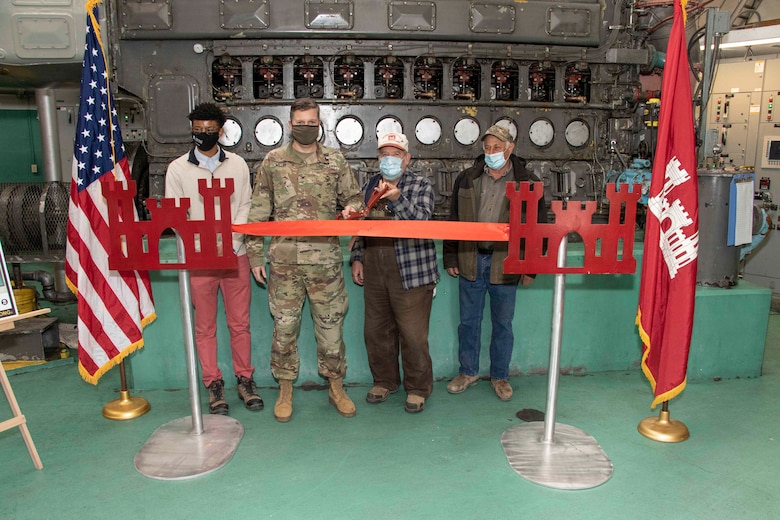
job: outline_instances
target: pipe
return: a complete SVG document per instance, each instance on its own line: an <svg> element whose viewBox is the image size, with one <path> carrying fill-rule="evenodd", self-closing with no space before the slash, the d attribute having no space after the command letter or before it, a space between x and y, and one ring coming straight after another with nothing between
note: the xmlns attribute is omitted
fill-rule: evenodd
<svg viewBox="0 0 780 520"><path fill-rule="evenodd" d="M45 180L47 182L59 182L63 181L62 174L60 148L56 106L55 91L51 88L40 88L35 90L35 95L40 125L43 159L43 165Z"/></svg>
<svg viewBox="0 0 780 520"><path fill-rule="evenodd" d="M548 390L543 435L540 441L544 444L555 444L555 430L556 408L560 370L560 356L563 321L566 273L560 272L555 275L553 299L553 309L548 377ZM565 234L558 247L557 260L557 266L559 270L566 267L568 238Z"/></svg>
<svg viewBox="0 0 780 520"><path fill-rule="evenodd" d="M53 303L62 303L71 302L76 300L76 296L69 291L65 292L57 292L55 289L55 277L47 271L40 270L34 271L25 271L21 273L23 280L27 280L36 281L40 283L42 287L43 299Z"/></svg>
<svg viewBox="0 0 780 520"><path fill-rule="evenodd" d="M54 276L54 288L57 293L62 294L66 293L71 295L73 294L68 287L67 282L67 277L65 269L65 262L63 261L53 262Z"/></svg>

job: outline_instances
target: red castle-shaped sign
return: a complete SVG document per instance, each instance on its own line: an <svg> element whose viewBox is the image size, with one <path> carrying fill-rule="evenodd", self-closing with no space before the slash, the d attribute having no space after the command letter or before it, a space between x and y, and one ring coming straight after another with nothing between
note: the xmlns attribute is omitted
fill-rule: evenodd
<svg viewBox="0 0 780 520"><path fill-rule="evenodd" d="M231 244L232 231L231 226L230 197L234 190L233 179L212 179L211 186L205 178L198 181L199 192L204 200L204 220L188 220L187 215L190 204L189 199L147 199L147 206L151 214L151 221L137 221L134 213L135 181L128 181L126 186L122 183L111 180L101 181L103 194L107 200L109 224L111 239L109 247L109 267L113 270L234 269L238 266ZM169 229L173 230L181 240L183 247L183 261L167 261L160 257L160 240L164 232Z"/></svg>
<svg viewBox="0 0 780 520"><path fill-rule="evenodd" d="M508 273L563 274L626 274L635 272L636 266L633 250L637 203L641 194L641 185L624 185L619 192L614 184L607 184L606 195L609 201L608 222L594 224L593 219L597 206L595 201L582 202L578 201L552 201L551 206L555 222L541 224L537 222L538 199L543 196L543 184L522 182L518 187L516 183L507 183L506 194L510 202L509 251L503 270ZM582 266L558 266L557 252L563 238L574 232L582 239L584 249L584 261Z"/></svg>

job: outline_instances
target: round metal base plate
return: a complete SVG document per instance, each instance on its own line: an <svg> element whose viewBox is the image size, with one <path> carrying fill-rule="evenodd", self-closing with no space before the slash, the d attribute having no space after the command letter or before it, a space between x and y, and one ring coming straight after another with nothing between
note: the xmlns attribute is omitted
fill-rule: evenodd
<svg viewBox="0 0 780 520"><path fill-rule="evenodd" d="M610 479L613 469L612 464L595 439L580 429L565 424L555 423L554 443L541 443L544 432L544 422L530 422L509 427L502 435L501 442L509 463L513 470L529 481L551 488L570 490L586 489L598 486Z"/></svg>
<svg viewBox="0 0 780 520"><path fill-rule="evenodd" d="M176 419L159 427L151 436L134 458L134 465L139 472L148 477L161 480L181 480L197 477L214 471L225 465L233 456L244 433L241 423L230 417L219 415L203 415L203 432L200 436L192 434L192 416Z"/></svg>

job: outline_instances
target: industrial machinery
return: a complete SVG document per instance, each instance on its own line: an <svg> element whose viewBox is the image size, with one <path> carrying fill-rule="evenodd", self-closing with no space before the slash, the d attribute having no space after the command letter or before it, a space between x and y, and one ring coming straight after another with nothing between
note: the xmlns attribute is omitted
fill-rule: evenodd
<svg viewBox="0 0 780 520"><path fill-rule="evenodd" d="M638 76L657 59L655 49L646 43L640 15L631 1L526 2L446 0L409 2L392 0L272 2L268 1L144 0L108 4L107 25L114 71L120 94L125 142L143 141L149 178L139 178L153 197L162 195L167 164L192 146L187 113L197 102L212 101L223 106L229 118L222 145L242 155L251 164L260 162L268 151L288 141L289 103L300 97L315 97L321 105L321 143L341 149L361 181L376 170L376 134L389 130L402 131L411 139L412 168L431 179L437 194L437 217L446 215L453 178L481 153L480 135L493 123L505 124L517 139L516 151L544 181L550 198L599 200L610 169L619 173L635 154L644 128L638 107L643 98Z"/></svg>
<svg viewBox="0 0 780 520"><path fill-rule="evenodd" d="M309 95L321 103L321 143L341 149L361 182L377 170L376 147L378 133L402 130L409 138L413 169L432 180L437 196L435 218L446 218L454 177L482 153L480 137L494 123L505 125L516 138L516 151L544 182L548 199L605 201L602 190L607 181L633 182L649 178L648 145L656 128L646 122L645 96L639 77L663 63L663 55L650 43L648 28L671 14L670 2L626 0L529 1L487 0L295 0L281 3L268 0L151 0L105 1L100 11L103 38L108 48L112 85L134 180L138 181L139 199L163 196L166 166L192 145L187 115L196 103L217 102L229 116L222 145L244 157L254 168L268 151L289 141L289 107L294 99ZM80 71L84 14L81 3L65 0L38 5L33 2L14 2L0 7L0 17L8 20L15 29L0 37L0 92L46 84L45 78L57 82L53 123L64 151L72 140L77 101L61 92L77 86ZM69 178L70 153L62 152L62 180ZM663 34L655 33L653 43L664 42Z"/></svg>

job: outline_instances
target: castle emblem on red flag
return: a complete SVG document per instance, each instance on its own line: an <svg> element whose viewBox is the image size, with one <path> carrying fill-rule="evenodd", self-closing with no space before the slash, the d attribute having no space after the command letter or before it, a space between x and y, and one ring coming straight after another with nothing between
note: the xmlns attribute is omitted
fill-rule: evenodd
<svg viewBox="0 0 780 520"><path fill-rule="evenodd" d="M668 161L665 170L665 175L663 187L659 194L648 199L648 209L658 220L661 225L660 241L659 245L671 279L675 277L679 269L689 264L697 258L698 244L698 229L689 227L695 223L682 201L678 198L674 198L674 189L691 180L689 173L682 166L676 155ZM664 226L664 221L668 221L668 226Z"/></svg>

